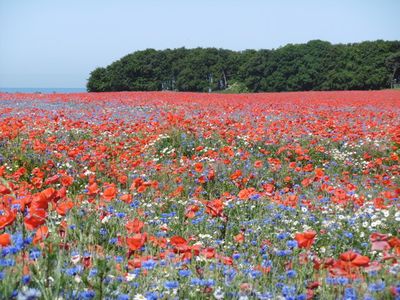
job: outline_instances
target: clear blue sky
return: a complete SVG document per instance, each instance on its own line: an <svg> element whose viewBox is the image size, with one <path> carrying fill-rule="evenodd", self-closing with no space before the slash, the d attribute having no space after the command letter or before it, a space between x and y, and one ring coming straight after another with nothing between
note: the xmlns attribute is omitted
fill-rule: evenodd
<svg viewBox="0 0 400 300"><path fill-rule="evenodd" d="M381 39L388 40L400 40L400 0L303 0L145 0L141 1L129 0L0 0L0 87L84 87L90 71L99 66L104 66L129 53L146 48L160 49L182 47L221 47L235 50L267 48L275 48L290 43L301 43L313 39L321 39L336 43L342 43Z"/></svg>

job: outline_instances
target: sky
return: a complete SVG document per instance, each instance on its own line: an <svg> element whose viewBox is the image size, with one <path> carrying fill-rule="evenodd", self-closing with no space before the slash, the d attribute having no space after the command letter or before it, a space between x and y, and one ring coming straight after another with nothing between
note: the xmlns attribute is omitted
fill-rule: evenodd
<svg viewBox="0 0 400 300"><path fill-rule="evenodd" d="M303 43L313 39L320 39L335 43L346 43L380 39L387 40L400 40L400 0L268 0L108 0L0 0L0 87L33 87L84 88L91 71L98 67L105 66L122 57L137 50L149 48L161 49L183 47L189 48L200 47L214 47L234 50L255 49L274 49L289 43Z"/></svg>

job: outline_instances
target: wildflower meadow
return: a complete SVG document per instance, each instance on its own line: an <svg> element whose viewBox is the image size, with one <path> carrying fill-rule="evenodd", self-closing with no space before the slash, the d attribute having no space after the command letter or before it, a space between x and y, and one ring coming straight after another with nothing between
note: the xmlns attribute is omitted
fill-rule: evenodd
<svg viewBox="0 0 400 300"><path fill-rule="evenodd" d="M296 299L400 299L400 167L400 92L393 90L372 91L267 93L234 95L161 92L133 92L65 94L0 94L0 299Z"/></svg>

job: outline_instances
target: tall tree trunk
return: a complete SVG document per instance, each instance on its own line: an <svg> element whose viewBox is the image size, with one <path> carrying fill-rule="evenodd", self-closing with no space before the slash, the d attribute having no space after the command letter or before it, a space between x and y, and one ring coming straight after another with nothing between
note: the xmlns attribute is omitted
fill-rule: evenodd
<svg viewBox="0 0 400 300"><path fill-rule="evenodd" d="M222 70L222 72L224 80L224 87L225 89L228 85L226 75L224 70Z"/></svg>

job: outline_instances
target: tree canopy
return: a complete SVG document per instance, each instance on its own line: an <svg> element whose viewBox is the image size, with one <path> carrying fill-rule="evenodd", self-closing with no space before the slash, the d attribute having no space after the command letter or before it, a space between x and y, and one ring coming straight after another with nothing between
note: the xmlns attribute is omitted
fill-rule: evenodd
<svg viewBox="0 0 400 300"><path fill-rule="evenodd" d="M387 88L391 86L391 82L400 76L399 65L400 41L385 41L381 40L347 44L332 44L328 42L319 40L313 40L303 44L291 44L272 50L255 50L235 51L213 48L201 48L189 49L183 48L160 50L148 49L131 53L107 66L97 68L91 72L87 85L88 91L93 92L118 91L155 91L166 90L203 92L218 91L238 91L238 87L243 91L255 92L272 91L344 90L362 90Z"/></svg>

